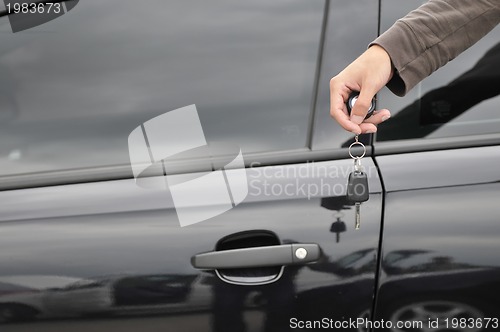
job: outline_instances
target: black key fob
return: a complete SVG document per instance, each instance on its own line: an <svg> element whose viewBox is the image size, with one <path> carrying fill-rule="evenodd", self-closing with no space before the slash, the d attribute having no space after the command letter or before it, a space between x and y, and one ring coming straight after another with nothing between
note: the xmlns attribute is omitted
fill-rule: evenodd
<svg viewBox="0 0 500 332"><path fill-rule="evenodd" d="M349 116L355 103L359 96L359 92L352 92L349 96L347 101L346 104L348 112ZM375 110L375 99L372 99L368 112L365 118L366 119L370 117L373 113Z"/></svg>
<svg viewBox="0 0 500 332"><path fill-rule="evenodd" d="M367 173L360 171L355 171L350 174L348 179L347 192L347 200L356 203L366 202L369 198L369 191Z"/></svg>

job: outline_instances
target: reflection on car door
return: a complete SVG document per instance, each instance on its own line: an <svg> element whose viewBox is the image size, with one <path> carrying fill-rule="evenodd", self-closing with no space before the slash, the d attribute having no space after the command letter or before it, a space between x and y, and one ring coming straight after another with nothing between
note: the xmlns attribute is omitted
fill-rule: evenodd
<svg viewBox="0 0 500 332"><path fill-rule="evenodd" d="M370 174L370 200L362 205L361 230L354 230L354 206L345 199L345 175L353 168L350 159L325 162L248 168L249 194L245 202L224 214L192 226L180 228L167 191L138 189L133 180L124 180L2 192L2 200L6 202L21 199L23 204L29 207L24 218L2 223L2 275L44 275L44 279L54 279L49 288L40 283L36 293L14 290L2 292L0 304L4 311L4 320L38 319L21 325L28 330L38 330L42 327L63 329L84 328L90 324L106 324L106 329L120 331L139 327L163 327L169 330L221 331L226 330L290 330L290 325L330 317L336 321L369 314L372 301L381 212L381 189L376 170ZM274 267L261 267L212 270L194 268L191 261L194 255L213 251L300 244L317 244L321 249L320 258L311 263L286 266L273 283L266 283L266 278L275 274ZM99 201L89 206L82 203L92 197ZM367 159L364 167L375 170L374 165ZM56 201L50 198L61 192L66 193ZM85 320L89 316L101 316L100 320ZM124 210L125 202L132 202L129 211ZM118 317L131 317L126 320L114 320ZM333 225L344 222L343 229ZM59 206L67 206L70 210L60 210ZM110 195L118 189L121 195ZM34 301L41 296L44 300Z"/></svg>
<svg viewBox="0 0 500 332"><path fill-rule="evenodd" d="M384 249L377 305L377 319L396 321L422 322L425 326L413 330L423 331L429 322L429 317L434 321L438 320L440 329L466 330L463 323L490 318L496 319L487 330L496 330L500 302L496 295L500 289L500 261L497 254L500 249L500 225L498 221L500 210L498 203L500 189L498 169L486 165L499 162L500 150L498 146L414 153L377 157L387 191L384 224ZM473 323L468 331L480 331L478 325ZM421 164L420 160L426 160L426 165Z"/></svg>

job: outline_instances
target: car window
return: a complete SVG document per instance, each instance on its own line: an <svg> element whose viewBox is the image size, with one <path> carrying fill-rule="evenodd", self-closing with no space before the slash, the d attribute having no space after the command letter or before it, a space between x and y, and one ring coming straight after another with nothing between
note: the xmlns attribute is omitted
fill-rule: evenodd
<svg viewBox="0 0 500 332"><path fill-rule="evenodd" d="M469 140L471 135L475 135L499 133L500 121L500 69L498 65L500 57L500 27L497 27L476 44L443 67L424 80L404 97L397 97L385 88L379 93L377 99L379 108L388 108L392 114L391 120L380 125L376 137L378 142L411 139L421 139L430 140L438 138L459 137ZM404 7L397 0L383 0L382 5L381 18L382 32L389 28L396 20L420 5L422 1L408 1Z"/></svg>
<svg viewBox="0 0 500 332"><path fill-rule="evenodd" d="M377 37L378 17L379 6L377 1L367 0L359 0L355 1L342 1L338 3L330 3L328 21L325 34L325 40L318 86L318 95L316 103L314 118L314 134L311 141L311 149L316 150L338 150L342 148L346 149L353 141L353 134L342 129L330 116L330 104L329 85L330 79L342 70L365 50L370 42ZM368 135L361 135L359 139L366 143L368 142ZM356 20L356 24L352 24L353 18L363 18Z"/></svg>
<svg viewBox="0 0 500 332"><path fill-rule="evenodd" d="M283 0L269 1L218 0L210 1L177 1L87 0L78 3L71 11L51 21L24 31L12 33L7 16L0 18L1 43L0 48L0 175L7 175L113 165L125 165L129 163L127 136L138 126L150 119L175 109L195 103L207 141L228 141L238 144L244 153L296 149L305 147L308 129L324 6L324 1Z"/></svg>

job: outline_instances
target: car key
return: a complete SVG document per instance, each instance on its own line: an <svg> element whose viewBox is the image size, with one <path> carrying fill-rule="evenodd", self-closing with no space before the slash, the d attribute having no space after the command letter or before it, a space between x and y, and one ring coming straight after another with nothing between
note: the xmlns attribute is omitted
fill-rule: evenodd
<svg viewBox="0 0 500 332"><path fill-rule="evenodd" d="M357 100L359 96L359 92L352 92L349 96L347 101L346 103L348 114L350 115L354 106L354 105ZM366 119L370 117L373 113L375 110L375 99L372 99L368 112L365 118Z"/></svg>
<svg viewBox="0 0 500 332"><path fill-rule="evenodd" d="M368 181L367 176L363 169L361 165L361 160L364 156L366 152L366 148L363 143L359 142L357 134L355 137L355 142L350 145L349 150L349 154L354 160L354 171L350 173L348 180L347 189L347 199L350 201L355 203L355 229L360 229L360 211L361 203L367 201L369 198L369 192ZM363 153L359 156L353 156L351 149L356 145L361 145L363 148Z"/></svg>
<svg viewBox="0 0 500 332"><path fill-rule="evenodd" d="M366 173L362 171L355 171L350 174L348 184L348 188L347 199L355 203L355 229L360 229L360 211L361 203L367 201L369 197L368 190L368 182Z"/></svg>

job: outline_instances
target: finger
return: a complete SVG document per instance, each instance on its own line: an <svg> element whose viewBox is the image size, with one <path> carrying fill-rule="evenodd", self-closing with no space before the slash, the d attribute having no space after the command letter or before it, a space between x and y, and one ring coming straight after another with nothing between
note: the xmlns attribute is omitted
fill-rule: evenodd
<svg viewBox="0 0 500 332"><path fill-rule="evenodd" d="M333 118L338 122L340 126L346 130L355 134L361 133L360 127L356 124L350 121L345 104L345 101L348 97L349 91L347 89L343 89L332 84L331 83L330 90L330 113Z"/></svg>
<svg viewBox="0 0 500 332"><path fill-rule="evenodd" d="M362 87L358 98L353 106L350 119L353 123L359 124L363 122L368 112L369 107L371 106L372 100L376 92L376 91L369 87Z"/></svg>
<svg viewBox="0 0 500 332"><path fill-rule="evenodd" d="M375 125L377 125L385 121L390 118L391 114L389 110L385 109L381 109L383 110L375 111L372 116L365 120L363 121L366 123L371 123Z"/></svg>
<svg viewBox="0 0 500 332"><path fill-rule="evenodd" d="M337 108L332 108L330 112L332 117L338 122L340 126L346 130L355 134L360 134L362 131L359 125L355 124L356 123L351 122L346 110Z"/></svg>
<svg viewBox="0 0 500 332"><path fill-rule="evenodd" d="M378 130L377 129L376 125L372 124L373 123L369 123L363 122L365 123L361 123L359 126L361 129L361 133L374 133Z"/></svg>

